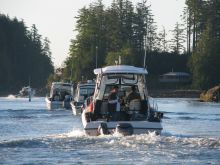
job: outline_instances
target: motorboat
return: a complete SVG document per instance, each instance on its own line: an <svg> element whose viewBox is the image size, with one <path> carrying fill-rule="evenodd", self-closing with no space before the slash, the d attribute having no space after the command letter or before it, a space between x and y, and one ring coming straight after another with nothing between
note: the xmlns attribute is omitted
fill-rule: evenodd
<svg viewBox="0 0 220 165"><path fill-rule="evenodd" d="M50 91L50 95L45 98L46 103L47 107L49 110L58 109L71 109L70 103L72 99L74 90L73 88L73 84L71 83L57 82L53 82Z"/></svg>
<svg viewBox="0 0 220 165"><path fill-rule="evenodd" d="M16 96L17 97L25 97L23 98L33 97L34 96L36 92L35 89L34 89L29 86L26 86L22 87L22 88Z"/></svg>
<svg viewBox="0 0 220 165"><path fill-rule="evenodd" d="M94 81L90 80L89 80L85 82L79 82L77 85L77 87L75 91L75 95L73 99L70 104L71 104L73 115L78 115L82 113L82 108L83 110L84 103L86 99L94 94L95 86L95 85Z"/></svg>
<svg viewBox="0 0 220 165"><path fill-rule="evenodd" d="M95 136L103 134L113 134L118 133L123 135L142 134L151 132L155 132L156 134L160 134L163 128L161 123L162 121L163 113L158 111L156 102L153 102L151 98L148 94L146 83L146 76L148 73L146 69L144 68L137 67L125 65L117 65L113 66L109 66L102 68L98 68L93 71L96 75L96 84L95 91L93 97L89 102L86 109L82 113L82 121L85 132L88 135ZM110 99L111 91L116 85L118 89L117 96L118 102L113 104ZM132 88L136 89L137 98L129 101L129 102L126 101L128 98ZM117 107L114 109L111 107Z"/></svg>

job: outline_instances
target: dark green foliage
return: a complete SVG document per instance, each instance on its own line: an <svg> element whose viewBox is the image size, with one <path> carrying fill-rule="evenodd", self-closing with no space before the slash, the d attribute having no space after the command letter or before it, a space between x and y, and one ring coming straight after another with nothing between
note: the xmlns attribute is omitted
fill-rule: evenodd
<svg viewBox="0 0 220 165"><path fill-rule="evenodd" d="M89 79L94 78L93 69L97 67L102 67L106 65L114 65L117 60L121 57L121 64L132 65L142 67L144 63L144 56L146 51L146 64L150 74L155 77L166 72L172 71L188 71L186 64L187 64L188 56L180 53L183 53L182 40L182 32L180 28L177 29L177 38L174 42L178 42L176 50L172 53L166 52L168 51L165 28L159 38L156 33L156 26L150 8L146 3L148 1L143 1L135 6L128 0L114 0L109 8L105 8L100 0L98 2L90 4L88 8L83 8L79 11L79 15L77 17L77 24L76 29L78 32L77 38L71 41L70 50L70 56L65 60L63 69L61 79L66 79L74 81L78 81L82 79Z"/></svg>
<svg viewBox="0 0 220 165"><path fill-rule="evenodd" d="M205 89L209 88L216 85L220 83L220 28L220 1L216 0L211 0L202 2L205 13L203 13L203 17L202 22L198 22L203 25L201 29L200 28L201 33L200 38L198 42L194 52L193 51L192 57L190 61L190 65L193 75L193 85L200 88Z"/></svg>
<svg viewBox="0 0 220 165"><path fill-rule="evenodd" d="M177 22L175 26L175 28L173 31L172 29L173 37L171 40L171 48L172 52L176 53L177 54L182 54L180 53L185 52L185 48L184 45L185 41L184 28L183 30L182 25Z"/></svg>
<svg viewBox="0 0 220 165"><path fill-rule="evenodd" d="M1 84L0 89L1 92L17 92L21 87L29 84L29 81L31 81L31 86L35 88L39 88L43 87L46 83L49 74L53 73L53 65L51 61L51 54L49 48L49 42L47 38L42 45L41 37L38 33L37 29L34 24L29 32L23 21L18 21L16 18L12 19L4 15L0 15L0 75L0 80Z"/></svg>
<svg viewBox="0 0 220 165"><path fill-rule="evenodd" d="M128 0L114 0L109 8L105 8L101 1L92 4L87 8L82 8L79 12L76 29L78 32L77 38L71 41L70 50L70 56L65 61L65 66L63 72L63 79L70 79L74 81L78 81L82 79L89 79L94 77L93 70L96 66L99 67L115 64L120 55L122 64L138 66L143 66L144 62L144 37L146 40L147 61L156 61L153 64L147 63L154 68L150 70L155 74L160 74L165 72L163 71L171 71L172 68L175 69L175 64L176 54L164 53L160 55L157 51L163 52L166 48L165 37L160 39L163 40L163 48L158 48L158 38L156 32L156 27L154 23L153 16L151 13L150 7L146 5L146 1L139 3L135 6L133 6L132 2ZM162 67L158 66L165 61L168 63ZM166 55L170 57L168 60L165 60ZM182 61L183 65L186 64L186 61ZM152 55L156 53L156 56ZM164 61L160 61L161 58Z"/></svg>
<svg viewBox="0 0 220 165"><path fill-rule="evenodd" d="M164 74L164 73L173 71L176 72L188 72L189 70L187 67L187 62L189 58L189 56L184 54L183 55L179 55L174 53L162 52L164 53L159 53L155 51L156 52L151 52L148 56L147 64L147 68L151 76L152 75L159 75Z"/></svg>

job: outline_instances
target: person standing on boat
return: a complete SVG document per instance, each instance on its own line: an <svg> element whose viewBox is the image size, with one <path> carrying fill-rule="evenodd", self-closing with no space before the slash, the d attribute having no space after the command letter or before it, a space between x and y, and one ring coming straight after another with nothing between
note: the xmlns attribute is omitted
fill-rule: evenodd
<svg viewBox="0 0 220 165"><path fill-rule="evenodd" d="M120 103L118 95L118 86L115 85L110 93L108 97L108 103L109 113L112 120L116 120L117 118L117 112L120 112Z"/></svg>

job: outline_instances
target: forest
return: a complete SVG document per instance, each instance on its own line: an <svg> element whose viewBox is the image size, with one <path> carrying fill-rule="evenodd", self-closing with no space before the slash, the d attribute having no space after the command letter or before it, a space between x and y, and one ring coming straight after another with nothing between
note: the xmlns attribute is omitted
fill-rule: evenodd
<svg viewBox="0 0 220 165"><path fill-rule="evenodd" d="M7 16L0 14L0 74L0 93L5 94L11 92L15 94L22 88L20 87L26 86L30 83L32 87L40 89L44 87L47 82L49 75L54 73L54 68L53 64L51 60L51 54L49 46L50 42L48 38L41 39L43 37L39 34L37 28L33 24L30 30L26 27L23 21L19 21L15 18L12 19Z"/></svg>
<svg viewBox="0 0 220 165"><path fill-rule="evenodd" d="M192 76L192 83L189 88L202 89L206 89L211 87L220 83L220 0L186 0L184 9L181 18L175 25L173 30L168 31L164 28L159 31L148 1L140 1L139 3L133 4L131 0L113 0L110 6L105 6L101 0L97 0L86 7L81 8L76 17L76 26L72 29L77 32L77 35L72 37L69 48L69 55L64 61L63 66L55 70L51 59L50 42L48 38L42 38L34 24L29 31L23 21L19 21L15 18L11 19L7 16L0 14L0 83L1 81L0 91L13 91L31 82L32 86L38 88L42 88L54 81L68 81L77 82L81 80L90 79L94 78L93 68L101 67L114 64L120 55L122 64L138 66L147 68L149 72L149 80L154 79L160 75L172 71L190 72ZM168 33L172 35L170 39ZM146 54L146 60L143 59Z"/></svg>
<svg viewBox="0 0 220 165"><path fill-rule="evenodd" d="M111 6L107 7L99 0L96 2L91 4L87 7L80 9L77 18L77 25L75 29L79 34L71 41L69 57L64 62L65 66L62 70L62 76L55 78L69 79L74 81L78 81L82 79L90 79L94 76L92 71L94 68L114 64L120 55L122 59L122 64L129 64L142 67L144 64L144 56L146 52L146 66L149 71L149 75L154 77L170 71L184 71L192 73L192 88L203 89L219 84L220 76L220 46L220 1L216 0L186 0L186 6L182 15L182 20L176 23L175 27L171 32L172 38L167 40L167 32L165 28L161 31L157 33L157 26L150 6L147 1L143 1L134 5L130 0L116 0L112 2Z"/></svg>

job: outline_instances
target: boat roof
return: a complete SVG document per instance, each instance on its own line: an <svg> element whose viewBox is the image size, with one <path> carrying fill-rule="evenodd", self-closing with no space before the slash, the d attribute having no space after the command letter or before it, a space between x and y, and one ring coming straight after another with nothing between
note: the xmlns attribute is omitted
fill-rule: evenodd
<svg viewBox="0 0 220 165"><path fill-rule="evenodd" d="M85 81L79 81L77 85L94 85L96 83L92 80L89 80Z"/></svg>
<svg viewBox="0 0 220 165"><path fill-rule="evenodd" d="M52 85L67 85L72 86L74 84L70 83L60 82L52 82Z"/></svg>
<svg viewBox="0 0 220 165"><path fill-rule="evenodd" d="M130 74L128 73L133 74L148 74L147 70L144 68L137 67L126 65L115 65L113 66L109 66L101 68L94 69L94 74L104 74L119 73Z"/></svg>

